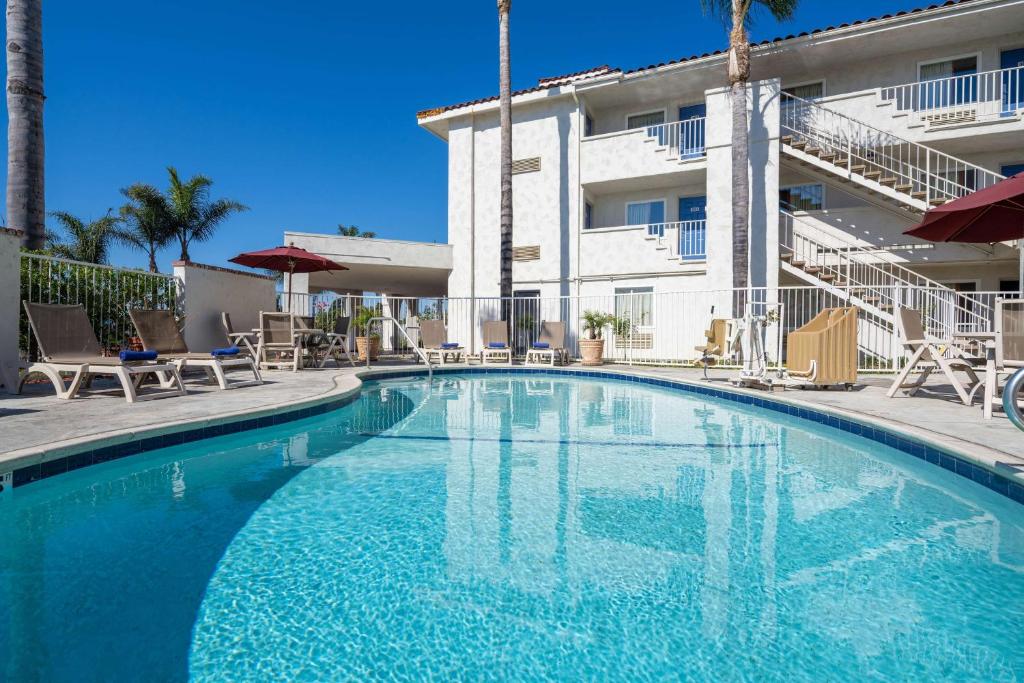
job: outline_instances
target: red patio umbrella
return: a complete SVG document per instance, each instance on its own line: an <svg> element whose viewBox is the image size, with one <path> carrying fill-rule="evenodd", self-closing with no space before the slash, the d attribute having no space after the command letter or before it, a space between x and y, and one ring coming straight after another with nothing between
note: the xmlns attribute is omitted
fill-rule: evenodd
<svg viewBox="0 0 1024 683"><path fill-rule="evenodd" d="M992 243L1013 240L1024 239L1024 173L1019 173L996 184L934 208L928 211L919 225L905 232L904 234L935 242Z"/></svg>
<svg viewBox="0 0 1024 683"><path fill-rule="evenodd" d="M291 294L291 278L294 273L305 273L341 270L348 270L348 268L322 256L294 246L290 245L259 251L242 253L230 259L231 262L249 267L267 269L289 274L287 290Z"/></svg>

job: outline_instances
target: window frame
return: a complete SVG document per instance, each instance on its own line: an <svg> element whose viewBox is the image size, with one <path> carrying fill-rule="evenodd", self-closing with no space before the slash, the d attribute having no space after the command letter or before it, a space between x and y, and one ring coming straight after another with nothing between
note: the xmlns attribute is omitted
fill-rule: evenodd
<svg viewBox="0 0 1024 683"><path fill-rule="evenodd" d="M668 108L660 108L662 109L657 109L637 111L626 113L623 118L624 126L624 130L643 130L647 128L651 128L654 125L664 125L668 123ZM648 115L660 113L662 114L662 123L643 126L634 128L630 128L629 124L629 120L631 117Z"/></svg>
<svg viewBox="0 0 1024 683"><path fill-rule="evenodd" d="M633 225L628 223L629 217L629 207L642 204L661 203L663 216L662 225L669 223L667 213L667 197L644 200L625 201L623 227L634 227L639 228L658 224L654 223Z"/></svg>
<svg viewBox="0 0 1024 683"><path fill-rule="evenodd" d="M788 89L797 88L820 83L822 92L819 99L824 99L828 96L827 85L827 79L823 78L815 79L789 84L780 85L780 92L784 92Z"/></svg>
<svg viewBox="0 0 1024 683"><path fill-rule="evenodd" d="M594 229L593 222L594 204L590 201L584 200L583 230L590 230Z"/></svg>
<svg viewBox="0 0 1024 683"><path fill-rule="evenodd" d="M983 51L976 51L978 52L967 53L920 61L917 62L915 72L915 83L921 83L929 81L922 81L920 72L922 67L949 61L951 62L972 57L975 57L975 74L982 73L982 61Z"/></svg>
<svg viewBox="0 0 1024 683"><path fill-rule="evenodd" d="M640 322L633 320L629 320L637 329L653 327L656 316L655 305L656 300L653 286L648 285L646 286L635 286L613 287L613 311L616 318L624 318L625 316L619 314L619 306L620 296L623 297L637 295L650 295L649 316L649 320L645 322Z"/></svg>
<svg viewBox="0 0 1024 683"><path fill-rule="evenodd" d="M806 182L800 183L781 185L778 188L780 193L784 190L791 190L794 188L810 186L821 186L821 207L817 209L808 209L792 208L782 207L788 211L802 212L817 211L822 211L826 210L827 204L827 187L825 183L821 182ZM781 196L780 198L780 206L781 204Z"/></svg>

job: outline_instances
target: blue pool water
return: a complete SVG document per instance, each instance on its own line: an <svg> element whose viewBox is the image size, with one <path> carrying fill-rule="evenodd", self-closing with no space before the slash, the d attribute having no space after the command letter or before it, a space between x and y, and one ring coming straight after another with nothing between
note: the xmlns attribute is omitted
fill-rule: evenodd
<svg viewBox="0 0 1024 683"><path fill-rule="evenodd" d="M488 679L790 681L855 680L1016 680L1024 676L1024 507L962 477L870 441L794 418L662 388L623 382L538 375L475 375L367 383L361 399L329 415L165 449L76 471L18 489L0 501L0 678L7 681Z"/></svg>

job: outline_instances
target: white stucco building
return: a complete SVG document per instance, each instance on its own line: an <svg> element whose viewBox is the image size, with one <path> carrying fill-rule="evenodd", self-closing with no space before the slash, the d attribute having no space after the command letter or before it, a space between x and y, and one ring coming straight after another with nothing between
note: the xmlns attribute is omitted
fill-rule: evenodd
<svg viewBox="0 0 1024 683"><path fill-rule="evenodd" d="M932 245L904 236L927 208L1024 170L1024 0L963 0L759 43L753 48L750 96L751 281L756 286L811 285L870 309L892 309L884 294L867 286L912 286L984 291L1018 290L1018 255L1011 245ZM581 296L725 289L732 285L730 112L724 51L627 71L607 66L543 80L513 96L515 292L527 296ZM419 125L448 143L448 241L453 247L449 297L493 297L499 294L499 133L497 96L420 112Z"/></svg>

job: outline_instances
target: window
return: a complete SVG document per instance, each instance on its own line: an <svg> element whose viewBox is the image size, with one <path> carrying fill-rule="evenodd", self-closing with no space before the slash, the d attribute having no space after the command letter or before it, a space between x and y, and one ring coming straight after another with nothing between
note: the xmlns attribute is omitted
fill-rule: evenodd
<svg viewBox="0 0 1024 683"><path fill-rule="evenodd" d="M665 122L665 111L656 111L637 114L627 115L626 125L627 129L634 129L660 125Z"/></svg>
<svg viewBox="0 0 1024 683"><path fill-rule="evenodd" d="M823 198L824 192L822 184L807 184L789 187L780 188L780 205L783 209L805 211L819 210L823 209Z"/></svg>
<svg viewBox="0 0 1024 683"><path fill-rule="evenodd" d="M653 287L627 287L625 288L615 288L615 309L614 314L618 319L628 321L632 327L648 326L653 325Z"/></svg>
<svg viewBox="0 0 1024 683"><path fill-rule="evenodd" d="M1010 177L1018 174L1024 172L1024 163L1018 163L1014 164L1001 165L1000 173L1005 176Z"/></svg>
<svg viewBox="0 0 1024 683"><path fill-rule="evenodd" d="M663 236L665 209L664 200L656 200L652 201L626 203L626 225L648 226L648 233L652 235Z"/></svg>
<svg viewBox="0 0 1024 683"><path fill-rule="evenodd" d="M817 81L819 82L810 83L782 88L782 92L805 100L816 100L824 97L824 81Z"/></svg>
<svg viewBox="0 0 1024 683"><path fill-rule="evenodd" d="M919 67L920 92L917 103L919 109L941 108L960 104L977 102L977 94L978 83L976 78L963 78L977 73L978 59L976 55L922 64Z"/></svg>
<svg viewBox="0 0 1024 683"><path fill-rule="evenodd" d="M586 113L584 123L584 135L588 137L593 135L594 126L594 122L592 116Z"/></svg>
<svg viewBox="0 0 1024 683"><path fill-rule="evenodd" d="M584 223L584 229L590 230L593 226L593 205L589 202L585 202Z"/></svg>
<svg viewBox="0 0 1024 683"><path fill-rule="evenodd" d="M1004 293L1017 293L1020 289L1020 281L1016 279L1010 280L1003 280L1001 279L999 283L999 292Z"/></svg>

